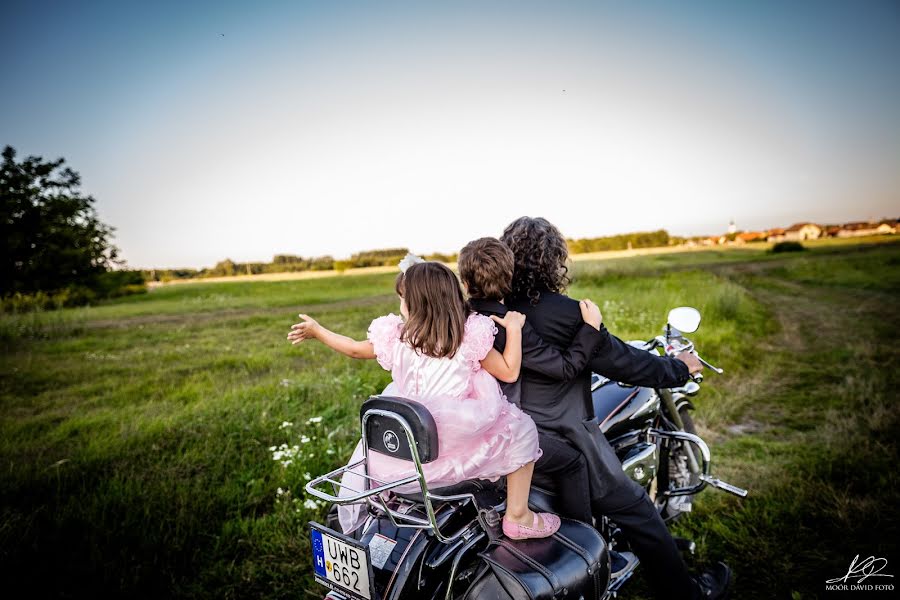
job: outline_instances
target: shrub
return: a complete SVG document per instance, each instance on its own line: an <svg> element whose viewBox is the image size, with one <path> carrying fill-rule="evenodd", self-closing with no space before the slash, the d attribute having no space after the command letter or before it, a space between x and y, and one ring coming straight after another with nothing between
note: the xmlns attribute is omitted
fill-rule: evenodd
<svg viewBox="0 0 900 600"><path fill-rule="evenodd" d="M771 250L772 253L794 252L806 250L805 248L800 242L792 241L782 241L784 242L779 242L774 245Z"/></svg>
<svg viewBox="0 0 900 600"><path fill-rule="evenodd" d="M86 285L71 285L61 289L28 293L17 292L0 298L0 308L7 313L22 313L85 305L100 300L136 294L146 293L147 289L142 271L116 270L101 273L94 277L90 287Z"/></svg>

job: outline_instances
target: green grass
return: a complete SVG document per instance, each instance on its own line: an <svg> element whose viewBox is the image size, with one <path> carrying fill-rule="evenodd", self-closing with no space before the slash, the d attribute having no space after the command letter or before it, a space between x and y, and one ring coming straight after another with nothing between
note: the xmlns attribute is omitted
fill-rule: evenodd
<svg viewBox="0 0 900 600"><path fill-rule="evenodd" d="M306 506L302 490L306 477L341 464L355 444L359 401L385 387L390 377L373 362L353 362L311 343L292 348L283 338L301 308L342 333L362 337L371 318L397 309L391 274L278 282L207 283L162 287L142 296L82 309L0 316L0 466L0 572L27 585L32 595L215 598L297 598L323 595L311 581L306 521L323 516L324 506ZM696 401L698 426L713 448L715 472L752 493L745 501L711 490L698 497L694 512L675 527L699 542L698 565L721 557L735 569L737 598L814 597L824 595L823 580L842 575L855 554L896 556L897 422L897 348L900 244L873 245L821 244L791 256L767 254L764 249L721 250L576 263L571 295L597 300L609 328L625 340L658 334L669 308L686 304L700 308L704 321L694 338L703 356L728 371L721 378L711 374ZM297 445L297 455L287 467L272 459L271 447ZM640 580L625 597L642 597Z"/></svg>

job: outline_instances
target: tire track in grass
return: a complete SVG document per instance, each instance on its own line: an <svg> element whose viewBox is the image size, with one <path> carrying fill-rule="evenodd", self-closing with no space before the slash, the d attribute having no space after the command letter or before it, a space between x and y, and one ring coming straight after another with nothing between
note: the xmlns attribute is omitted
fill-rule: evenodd
<svg viewBox="0 0 900 600"><path fill-rule="evenodd" d="M763 424L737 433L724 425L715 427L723 435L714 451L718 456L716 471L725 479L751 488L751 495L743 501L715 492L702 495L697 511L681 525L702 543L704 557L728 559L736 573L734 593L738 597L815 597L824 594L824 579L842 574L855 554L895 557L898 523L891 496L900 484L896 473L898 417L896 403L898 348L890 342L900 323L900 314L893 294L879 290L792 281L779 264L725 265L715 271L747 289L779 322L778 332L760 342L759 369L728 386L747 395L734 399L744 418ZM829 261L836 270L856 266Z"/></svg>

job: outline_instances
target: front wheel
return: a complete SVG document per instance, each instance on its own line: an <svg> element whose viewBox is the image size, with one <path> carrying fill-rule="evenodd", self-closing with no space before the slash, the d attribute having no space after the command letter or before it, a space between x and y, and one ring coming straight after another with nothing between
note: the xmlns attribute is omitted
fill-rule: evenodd
<svg viewBox="0 0 900 600"><path fill-rule="evenodd" d="M691 443L668 440L663 445L660 452L660 466L657 478L657 494L656 503L662 517L667 521L677 518L686 512L691 512L693 495L689 495L666 497L661 494L663 490L687 487L697 485L700 481L698 473L692 472L688 452L692 453L695 460L699 463L701 459L696 448ZM678 411L683 423L685 432L696 435L696 429L688 406L682 406Z"/></svg>

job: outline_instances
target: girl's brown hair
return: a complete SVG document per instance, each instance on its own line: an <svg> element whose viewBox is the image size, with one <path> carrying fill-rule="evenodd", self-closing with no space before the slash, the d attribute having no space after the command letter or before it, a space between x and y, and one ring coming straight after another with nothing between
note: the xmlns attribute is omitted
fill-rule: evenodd
<svg viewBox="0 0 900 600"><path fill-rule="evenodd" d="M459 282L455 274L443 264L435 262L424 262L410 266L396 282L397 291L405 300L409 316L403 328L401 339L422 354L436 358L453 357L462 343L468 311Z"/></svg>

